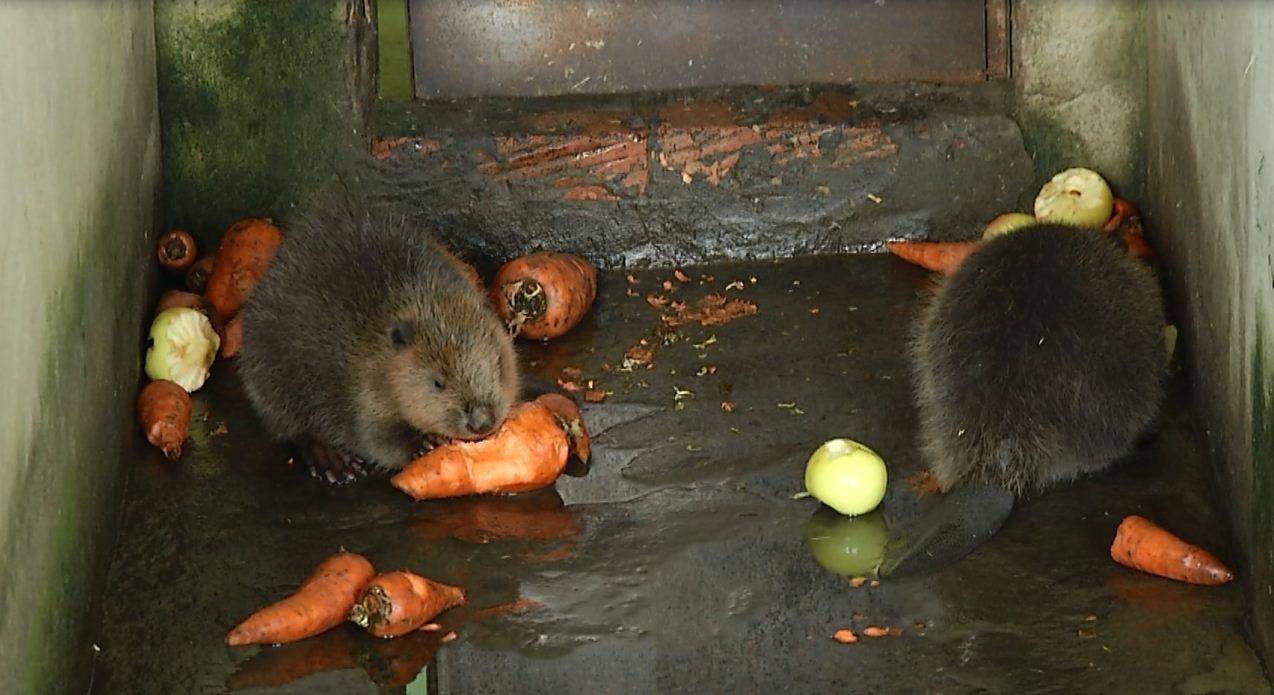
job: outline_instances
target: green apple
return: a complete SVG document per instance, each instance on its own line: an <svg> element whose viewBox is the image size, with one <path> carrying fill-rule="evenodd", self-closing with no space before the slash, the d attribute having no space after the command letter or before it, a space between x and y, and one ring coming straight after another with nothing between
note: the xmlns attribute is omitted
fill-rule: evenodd
<svg viewBox="0 0 1274 695"><path fill-rule="evenodd" d="M845 438L838 438L827 441L815 450L808 460L805 472L805 483L807 491L826 505L845 515L858 515L867 513L876 508L884 497L887 481L887 471L883 459L874 451L861 443Z"/></svg>
<svg viewBox="0 0 1274 695"><path fill-rule="evenodd" d="M805 539L810 553L819 564L830 571L847 576L861 576L875 574L881 562L888 539L888 528L883 515L877 510L864 516L846 517L827 507L821 506L805 524Z"/></svg>
<svg viewBox="0 0 1274 695"><path fill-rule="evenodd" d="M1005 234L1035 223L1037 219L1031 214L1019 212L1009 212L998 215L987 224L982 237L984 240Z"/></svg>
<svg viewBox="0 0 1274 695"><path fill-rule="evenodd" d="M1113 212L1113 194L1104 178L1096 172L1090 169L1079 167L1065 170L1057 174L1041 188L1034 202L1034 211L1036 219L1042 222L1053 222L1100 229L1108 222Z"/></svg>
<svg viewBox="0 0 1274 695"><path fill-rule="evenodd" d="M208 377L212 363L220 345L220 338L214 330L208 317L196 309L188 307L172 307L161 312L155 317L150 330L144 370L151 380L165 379L174 382L188 392L193 392L202 386Z"/></svg>

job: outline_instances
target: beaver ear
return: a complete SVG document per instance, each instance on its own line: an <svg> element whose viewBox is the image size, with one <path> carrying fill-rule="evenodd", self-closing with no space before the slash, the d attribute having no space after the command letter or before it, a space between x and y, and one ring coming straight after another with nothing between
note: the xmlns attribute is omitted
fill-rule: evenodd
<svg viewBox="0 0 1274 695"><path fill-rule="evenodd" d="M399 319L394 321L391 325L389 333L390 342L395 349L401 349L407 347L413 340L415 333L415 327L414 323L408 320Z"/></svg>

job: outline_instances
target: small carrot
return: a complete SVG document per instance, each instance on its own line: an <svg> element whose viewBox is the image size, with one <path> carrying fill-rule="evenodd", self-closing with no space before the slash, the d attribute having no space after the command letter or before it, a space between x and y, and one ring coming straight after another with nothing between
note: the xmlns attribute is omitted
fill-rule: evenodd
<svg viewBox="0 0 1274 695"><path fill-rule="evenodd" d="M176 460L180 457L184 441L188 433L192 407L192 401L188 392L176 383L166 380L155 380L148 383L139 394L138 401L139 416L147 440L162 451L167 459Z"/></svg>
<svg viewBox="0 0 1274 695"><path fill-rule="evenodd" d="M268 267L283 239L282 231L267 219L249 218L236 222L224 233L214 256L213 266L208 279L205 294L212 302L223 321L232 317L247 299Z"/></svg>
<svg viewBox="0 0 1274 695"><path fill-rule="evenodd" d="M356 553L342 551L323 559L292 594L255 612L228 633L226 643L231 646L292 642L321 633L344 622L359 596L362 589L375 574L374 568L366 558Z"/></svg>
<svg viewBox="0 0 1274 695"><path fill-rule="evenodd" d="M464 604L466 599L462 588L437 582L409 571L401 570L377 575L368 582L348 614L348 619L378 637L396 637L415 631L446 610Z"/></svg>
<svg viewBox="0 0 1274 695"><path fill-rule="evenodd" d="M182 272L192 266L197 261L196 250L196 244L192 236L184 230L174 229L162 235L159 239L157 246L157 253L160 265L171 271Z"/></svg>
<svg viewBox="0 0 1274 695"><path fill-rule="evenodd" d="M226 323L222 332L221 353L223 358L231 358L236 356L242 348L243 334L242 316L237 314Z"/></svg>
<svg viewBox="0 0 1274 695"><path fill-rule="evenodd" d="M858 637L852 629L846 628L836 629L832 637L838 642L845 644L850 644L858 641Z"/></svg>
<svg viewBox="0 0 1274 695"><path fill-rule="evenodd" d="M1110 550L1111 557L1118 563L1150 574L1191 584L1216 585L1227 583L1233 579L1233 574L1221 561L1209 552L1178 537L1148 519L1138 515L1129 515L1120 523Z"/></svg>
<svg viewBox="0 0 1274 695"><path fill-rule="evenodd" d="M501 317L516 335L532 339L547 339L559 337L573 328L587 313L596 297L597 269L585 259L568 253L543 251L519 257L507 262L497 272L491 285L491 296Z"/></svg>
<svg viewBox="0 0 1274 695"><path fill-rule="evenodd" d="M392 485L419 500L487 493L528 491L552 484L566 467L569 450L568 437L551 408L538 400L516 404L494 434L479 441L454 441L435 448L411 462L390 480Z"/></svg>
<svg viewBox="0 0 1274 695"><path fill-rule="evenodd" d="M955 272L967 256L981 246L981 239L971 241L891 241L886 244L889 251L897 257L930 270L950 275Z"/></svg>
<svg viewBox="0 0 1274 695"><path fill-rule="evenodd" d="M214 257L208 256L195 262L186 272L184 280L185 289L190 292L198 294L203 294L206 290L208 278L212 270Z"/></svg>

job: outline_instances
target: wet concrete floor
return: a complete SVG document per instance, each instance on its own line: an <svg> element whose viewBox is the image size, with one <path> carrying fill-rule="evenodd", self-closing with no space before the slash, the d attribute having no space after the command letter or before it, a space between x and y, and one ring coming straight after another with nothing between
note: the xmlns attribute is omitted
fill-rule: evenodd
<svg viewBox="0 0 1274 695"><path fill-rule="evenodd" d="M529 373L592 385L608 394L602 403L585 403L585 419L595 435L593 463L545 490L517 497L415 503L380 480L329 488L287 467L288 452L265 438L238 387L231 363L217 364L213 381L196 395L196 417L184 459L171 465L139 441L99 636L94 693L661 693L842 692L887 693L1268 693L1259 661L1244 639L1244 602L1238 583L1212 588L1188 586L1133 572L1110 561L1107 548L1120 517L1144 513L1228 559L1237 557L1228 541L1186 385L1177 382L1159 434L1130 460L1109 473L1020 504L999 534L957 565L932 575L854 587L847 575L862 571L834 550L842 532L862 543L881 539L933 503L905 480L920 469L903 345L929 276L887 256L845 256L685 268L692 281L679 283L668 269L637 272L632 290L624 272L605 273L594 312L574 332L550 344L524 344L520 353ZM322 557L342 547L365 554L381 570L407 568L467 589L470 604L441 616L458 639L442 644L436 632L381 643L348 624L314 639L280 647L226 647L223 636L240 618L289 592ZM800 499L805 459L822 441L849 436L873 446L888 461L891 487L879 513L846 526L812 499ZM755 302L759 312L711 327L692 323L661 331L663 311L643 299L651 291L682 301L715 292ZM830 637L839 627L902 626L903 634L840 645ZM653 367L622 371L625 352L644 338L653 346Z"/></svg>

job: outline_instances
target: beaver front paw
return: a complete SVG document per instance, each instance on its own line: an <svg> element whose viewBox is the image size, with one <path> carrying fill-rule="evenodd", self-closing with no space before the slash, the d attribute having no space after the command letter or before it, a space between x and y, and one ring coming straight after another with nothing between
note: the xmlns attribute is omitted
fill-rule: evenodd
<svg viewBox="0 0 1274 695"><path fill-rule="evenodd" d="M313 438L307 438L302 441L296 442L295 447L309 474L313 477L334 484L345 484L370 475L370 468L365 460L356 455L345 453L323 442Z"/></svg>

